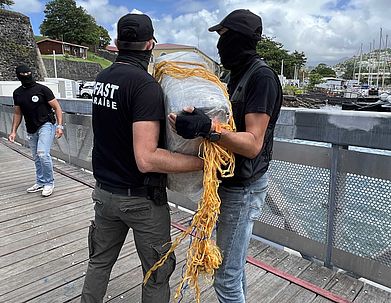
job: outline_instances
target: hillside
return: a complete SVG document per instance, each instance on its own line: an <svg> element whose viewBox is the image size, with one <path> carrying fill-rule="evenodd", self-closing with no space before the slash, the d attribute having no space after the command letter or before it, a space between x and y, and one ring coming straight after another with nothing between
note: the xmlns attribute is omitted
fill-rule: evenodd
<svg viewBox="0 0 391 303"><path fill-rule="evenodd" d="M77 62L87 62L98 63L103 69L106 68L112 64L112 62L97 55L89 51L88 50L87 59L78 58L73 56L65 55L56 55L56 60L65 60ZM53 59L53 55L42 55L42 58L49 59Z"/></svg>

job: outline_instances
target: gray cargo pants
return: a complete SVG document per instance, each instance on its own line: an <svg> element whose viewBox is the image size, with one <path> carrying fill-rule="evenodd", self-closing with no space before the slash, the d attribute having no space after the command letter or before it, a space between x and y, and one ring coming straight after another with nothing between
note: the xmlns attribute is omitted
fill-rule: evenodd
<svg viewBox="0 0 391 303"><path fill-rule="evenodd" d="M164 254L168 251L171 245L163 245L170 241L170 214L168 205L158 206L152 201L142 197L131 197L113 194L99 188L95 187L91 197L95 203L95 218L89 229L89 262L81 297L81 303L98 303L103 302L112 268L117 259L130 227L133 231L135 244L141 262L144 275L155 263ZM170 297L169 278L175 268L175 257L173 253L161 268L155 271L145 286L142 286L142 303L162 303L169 302Z"/></svg>

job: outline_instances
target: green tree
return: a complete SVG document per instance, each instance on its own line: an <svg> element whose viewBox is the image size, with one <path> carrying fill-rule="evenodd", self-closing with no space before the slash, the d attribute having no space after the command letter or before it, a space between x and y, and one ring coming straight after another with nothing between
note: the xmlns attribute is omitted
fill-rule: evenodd
<svg viewBox="0 0 391 303"><path fill-rule="evenodd" d="M281 72L281 61L287 58L288 52L284 49L282 44L279 42L273 40L275 39L265 36L263 36L261 40L257 45L257 52L261 57L265 59L269 66L279 73Z"/></svg>
<svg viewBox="0 0 391 303"><path fill-rule="evenodd" d="M77 6L75 0L53 0L47 3L44 12L46 17L40 27L40 31L42 35L47 36L53 39L61 40L72 43L82 44L97 45L99 42L99 34L97 29L97 25L94 18L86 12L84 8Z"/></svg>
<svg viewBox="0 0 391 303"><path fill-rule="evenodd" d="M333 69L329 67L325 64L323 63L321 63L310 72L313 73L319 74L322 77L335 77L336 75L335 71Z"/></svg>
<svg viewBox="0 0 391 303"><path fill-rule="evenodd" d="M111 38L108 32L104 27L100 26L97 27L99 38L99 43L98 47L100 48L104 48L110 44L111 40Z"/></svg>
<svg viewBox="0 0 391 303"><path fill-rule="evenodd" d="M0 0L0 9L4 9L6 5L7 6L10 6L14 4L14 1L12 0Z"/></svg>
<svg viewBox="0 0 391 303"><path fill-rule="evenodd" d="M263 36L261 41L257 44L257 52L265 59L269 66L279 73L281 72L281 64L284 59L284 75L288 78L293 78L295 69L298 71L304 66L307 60L304 53L296 50L291 54L285 49L281 43L276 41L272 38L265 36Z"/></svg>
<svg viewBox="0 0 391 303"><path fill-rule="evenodd" d="M322 83L322 80L323 76L315 72L311 72L309 76L309 83L308 87L309 89L313 89L314 88L316 84Z"/></svg>

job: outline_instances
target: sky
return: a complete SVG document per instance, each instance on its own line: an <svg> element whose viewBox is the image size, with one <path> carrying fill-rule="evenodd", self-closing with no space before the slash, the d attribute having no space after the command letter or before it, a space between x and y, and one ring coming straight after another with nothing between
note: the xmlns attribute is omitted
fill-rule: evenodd
<svg viewBox="0 0 391 303"><path fill-rule="evenodd" d="M380 28L383 28L383 47L386 39L386 34L390 34L389 45L391 44L391 33L390 0L239 0L154 0L76 0L77 4L83 6L96 20L98 24L106 28L113 40L116 35L116 23L121 16L127 13L145 13L151 17L155 30L155 36L159 43L174 43L195 46L219 62L216 46L218 38L218 34L207 32L209 27L218 23L231 11L240 8L248 9L261 16L263 23L263 33L281 43L289 52L298 51L303 51L308 59L307 65L315 65L319 63L334 64L344 58L351 57L358 54L362 42L364 51L368 51L370 44L374 41L375 47L379 48ZM30 17L34 33L39 36L39 26L44 18L44 6L49 1L41 0L14 0L15 4L10 9L23 13Z"/></svg>

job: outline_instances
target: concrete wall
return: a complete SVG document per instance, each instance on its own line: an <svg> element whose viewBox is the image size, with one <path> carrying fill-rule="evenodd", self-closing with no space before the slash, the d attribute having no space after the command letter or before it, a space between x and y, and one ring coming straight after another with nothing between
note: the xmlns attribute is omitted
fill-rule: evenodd
<svg viewBox="0 0 391 303"><path fill-rule="evenodd" d="M103 50L99 49L98 51L97 49L97 54L101 57L102 57L112 62L114 62L117 56L117 54L106 50Z"/></svg>
<svg viewBox="0 0 391 303"><path fill-rule="evenodd" d="M63 78L75 80L94 81L97 75L103 68L97 63L85 62L81 62L62 60L56 60L57 74L57 78ZM47 71L48 77L55 77L54 64L52 59L43 59L45 66Z"/></svg>
<svg viewBox="0 0 391 303"><path fill-rule="evenodd" d="M29 18L22 14L0 9L0 81L17 80L15 72L16 65L24 64L28 65L33 71L36 80L42 80L46 75L46 71L41 59L37 45L35 41Z"/></svg>

